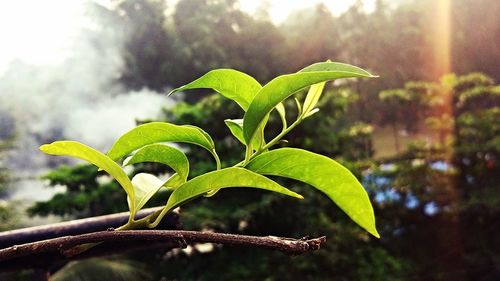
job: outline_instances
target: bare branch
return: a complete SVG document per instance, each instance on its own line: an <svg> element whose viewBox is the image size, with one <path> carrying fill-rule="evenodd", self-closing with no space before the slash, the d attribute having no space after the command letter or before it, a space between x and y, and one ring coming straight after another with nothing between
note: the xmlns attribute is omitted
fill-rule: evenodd
<svg viewBox="0 0 500 281"><path fill-rule="evenodd" d="M322 237L314 239L294 239L269 236L264 237L206 232L173 230L129 230L125 231L104 231L72 236L68 236L13 246L5 249L0 250L0 262L26 257L33 255L51 252L56 252L63 253L70 248L81 244L112 241L146 242L145 244L153 242L164 242L174 247L181 248L185 247L190 243L211 243L264 248L281 251L286 254L292 255L296 255L319 249L326 241L326 237Z"/></svg>

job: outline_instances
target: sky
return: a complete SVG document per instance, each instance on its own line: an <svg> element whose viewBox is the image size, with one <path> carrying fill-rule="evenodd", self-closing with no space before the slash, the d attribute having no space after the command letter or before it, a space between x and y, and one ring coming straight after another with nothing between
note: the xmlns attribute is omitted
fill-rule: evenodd
<svg viewBox="0 0 500 281"><path fill-rule="evenodd" d="M79 17L74 15L78 12L78 8L84 1L75 1L53 0L47 1L17 0L15 1L0 1L0 33L2 37L2 43L0 46L0 74L4 71L10 61L16 59L20 59L27 63L41 65L39 64L56 63L64 58L68 41L75 31L78 24Z"/></svg>

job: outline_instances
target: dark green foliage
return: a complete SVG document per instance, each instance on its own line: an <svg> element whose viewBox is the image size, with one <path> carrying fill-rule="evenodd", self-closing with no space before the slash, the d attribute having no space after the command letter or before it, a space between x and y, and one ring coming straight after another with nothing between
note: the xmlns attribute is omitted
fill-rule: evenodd
<svg viewBox="0 0 500 281"><path fill-rule="evenodd" d="M43 176L48 181L50 186L62 186L66 187L66 191L55 195L52 199L46 202L37 202L34 206L29 209L30 214L44 215L45 216L51 214L80 218L118 212L127 210L126 202L123 202L123 196L120 192L121 188L116 182L111 180L108 176L101 175L101 180L107 183L100 183L99 176L100 174L95 166L89 165L80 165L75 167L63 166Z"/></svg>

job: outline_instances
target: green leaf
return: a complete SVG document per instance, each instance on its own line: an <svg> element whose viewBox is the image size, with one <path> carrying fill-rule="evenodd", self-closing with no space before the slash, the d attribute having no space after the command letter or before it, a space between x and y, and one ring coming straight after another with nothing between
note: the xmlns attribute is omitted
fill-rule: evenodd
<svg viewBox="0 0 500 281"><path fill-rule="evenodd" d="M286 117L286 113L285 108L283 103L279 103L275 108L279 115L283 125L283 129L286 129L287 125Z"/></svg>
<svg viewBox="0 0 500 281"><path fill-rule="evenodd" d="M209 135L201 129L197 127L188 125L177 125L164 122L151 122L138 126L121 136L114 144L107 154L110 158L116 161L136 150L147 145L162 142L180 142L189 143L201 146L213 154L215 147L213 141Z"/></svg>
<svg viewBox="0 0 500 281"><path fill-rule="evenodd" d="M57 141L50 144L45 144L40 147L40 150L45 153L52 155L69 156L84 160L93 164L105 171L118 181L129 197L129 206L131 214L135 214L136 209L135 208L134 200L130 200L135 198L134 193L134 188L130 180L122 168L106 155L90 147L75 141Z"/></svg>
<svg viewBox="0 0 500 281"><path fill-rule="evenodd" d="M235 187L250 187L267 190L302 199L302 196L294 192L263 176L243 168L232 167L207 173L192 179L176 189L170 196L166 205L166 209L169 210L178 206L189 200L200 196L212 190L216 190L224 188Z"/></svg>
<svg viewBox="0 0 500 281"><path fill-rule="evenodd" d="M167 145L161 144L152 144L144 147L139 150L131 157L126 160L123 166L139 163L146 162L154 162L164 164L172 168L179 176L181 180L186 181L189 173L189 164L188 160L186 156L183 152L176 148Z"/></svg>
<svg viewBox="0 0 500 281"><path fill-rule="evenodd" d="M186 182L186 180L182 178L176 173L175 172L163 185L163 186L169 188L174 189Z"/></svg>
<svg viewBox="0 0 500 281"><path fill-rule="evenodd" d="M230 130L234 137L235 136L242 144L246 145L246 143L243 137L243 119L227 119L226 118L225 123ZM252 148L254 149L258 149L264 143L264 139L263 128L261 128L258 135L256 135L252 141Z"/></svg>
<svg viewBox="0 0 500 281"><path fill-rule="evenodd" d="M242 72L230 69L217 69L209 72L199 78L188 84L175 89L169 93L169 95L179 91L202 88L211 89L236 102L242 109L246 111L251 102L257 93L262 87L254 78Z"/></svg>
<svg viewBox="0 0 500 281"><path fill-rule="evenodd" d="M322 83L315 84L311 86L305 99L303 106L303 115L306 116L309 112L313 110L322 94L324 87L326 83L322 81Z"/></svg>
<svg viewBox="0 0 500 281"><path fill-rule="evenodd" d="M246 144L244 139L243 136L243 119L226 119L224 121L226 125L229 129L234 137L236 137L242 144Z"/></svg>
<svg viewBox="0 0 500 281"><path fill-rule="evenodd" d="M252 101L244 117L244 137L247 143L253 138L259 126L274 107L287 98L303 88L319 83L329 81L340 78L367 77L373 77L371 74L359 68L343 64L329 63L321 63L310 66L297 73L279 76L272 80L261 89ZM311 70L322 69L327 69L320 71L308 71ZM340 69L338 70L334 67L336 66ZM352 71L346 71L347 68Z"/></svg>
<svg viewBox="0 0 500 281"><path fill-rule="evenodd" d="M302 111L302 106L299 101L295 96L294 99L297 109L297 113L299 116L302 115L303 109Z"/></svg>
<svg viewBox="0 0 500 281"><path fill-rule="evenodd" d="M155 176L151 174L145 173L139 173L133 177L132 181L131 181L134 188L135 196L134 198L136 211L139 211L160 188L164 185L163 181L162 181Z"/></svg>
<svg viewBox="0 0 500 281"><path fill-rule="evenodd" d="M248 169L260 174L279 176L285 177L301 181L310 184L327 195L332 200L355 222L374 236L380 237L376 229L374 212L370 201L366 191L352 173L347 169L335 161L327 157L304 150L292 148L281 148L264 153L254 158L246 167Z"/></svg>
<svg viewBox="0 0 500 281"><path fill-rule="evenodd" d="M320 63L315 63L304 68L299 71L299 72L303 72L334 71L339 71L362 74L367 77L376 77L378 76L374 76L365 70L359 67L348 64L336 62L318 62Z"/></svg>

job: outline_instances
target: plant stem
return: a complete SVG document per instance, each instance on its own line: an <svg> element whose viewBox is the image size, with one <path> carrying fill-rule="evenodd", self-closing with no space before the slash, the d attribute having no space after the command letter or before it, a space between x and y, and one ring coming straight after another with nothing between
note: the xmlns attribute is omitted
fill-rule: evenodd
<svg viewBox="0 0 500 281"><path fill-rule="evenodd" d="M157 226L165 215L171 210L167 208L167 206L166 206L164 207L163 207L156 217L154 221L151 223L148 222L151 220L147 220L146 226L149 228L153 228ZM152 219L154 214L156 214L158 211L150 215L150 219Z"/></svg>
<svg viewBox="0 0 500 281"><path fill-rule="evenodd" d="M288 133L299 124L300 124L304 118L300 117L295 121L290 125L290 126L285 129L273 139L268 143L259 149L248 157L246 157L244 162L243 163L241 162L235 165L236 166L240 166L240 163L242 167L246 166L250 161L264 151L268 149L274 145L279 141Z"/></svg>
<svg viewBox="0 0 500 281"><path fill-rule="evenodd" d="M252 149L250 144L247 144L246 146L245 159L241 162L235 165L236 166L245 166L248 162L249 161L252 154Z"/></svg>
<svg viewBox="0 0 500 281"><path fill-rule="evenodd" d="M216 169L219 170L221 169L221 162L219 157L214 148L211 152L211 153L215 159L216 163Z"/></svg>
<svg viewBox="0 0 500 281"><path fill-rule="evenodd" d="M269 148L274 145L289 132L295 127L304 119L301 118L299 118L288 127L279 134L272 140L267 144L260 149L259 148L259 153Z"/></svg>

